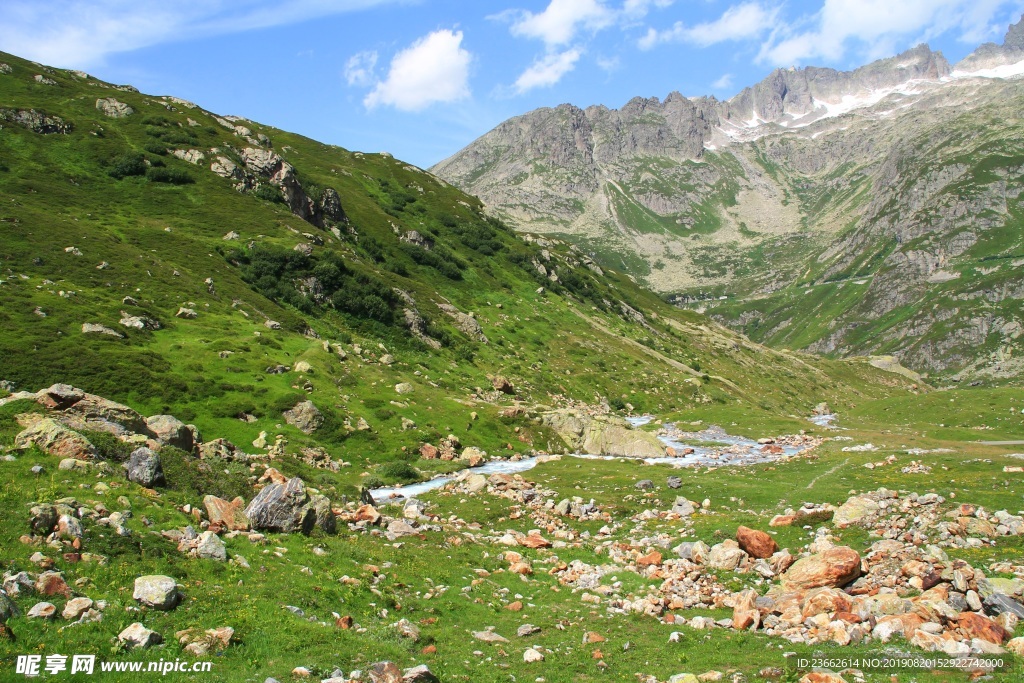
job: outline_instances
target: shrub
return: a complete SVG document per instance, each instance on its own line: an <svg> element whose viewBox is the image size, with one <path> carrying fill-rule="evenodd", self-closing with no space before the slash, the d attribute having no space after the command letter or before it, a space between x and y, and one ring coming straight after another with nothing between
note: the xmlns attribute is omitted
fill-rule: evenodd
<svg viewBox="0 0 1024 683"><path fill-rule="evenodd" d="M98 459L116 462L126 462L136 447L122 441L112 434L105 432L86 431L82 433L96 449Z"/></svg>
<svg viewBox="0 0 1024 683"><path fill-rule="evenodd" d="M412 483L422 480L419 472L408 463L403 461L395 461L381 464L377 469L378 474L386 480L404 483Z"/></svg>
<svg viewBox="0 0 1024 683"><path fill-rule="evenodd" d="M251 193L256 197L265 201L276 203L284 203L284 198L280 190L275 186L264 183L257 186L255 190Z"/></svg>
<svg viewBox="0 0 1024 683"><path fill-rule="evenodd" d="M141 176L146 174L147 169L143 155L136 152L127 152L117 156L113 160L108 174L115 179L120 179L131 176Z"/></svg>
<svg viewBox="0 0 1024 683"><path fill-rule="evenodd" d="M154 142L148 142L144 145L144 149L148 152L154 154L162 156L166 155L168 151L166 146L158 142L152 141Z"/></svg>
<svg viewBox="0 0 1024 683"><path fill-rule="evenodd" d="M148 180L152 182L179 185L191 184L195 182L194 178L186 172L178 169L166 168L151 168L147 174Z"/></svg>
<svg viewBox="0 0 1024 683"><path fill-rule="evenodd" d="M229 501L238 495L249 501L253 494L248 478L248 468L238 463L222 461L216 458L205 460L199 460L178 449L165 446L159 452L168 488L185 493L199 500L207 493Z"/></svg>

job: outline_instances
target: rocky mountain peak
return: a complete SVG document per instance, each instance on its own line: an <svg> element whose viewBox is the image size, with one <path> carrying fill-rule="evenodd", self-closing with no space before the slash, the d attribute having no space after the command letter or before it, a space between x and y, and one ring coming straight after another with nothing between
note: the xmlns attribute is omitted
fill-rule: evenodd
<svg viewBox="0 0 1024 683"><path fill-rule="evenodd" d="M1003 47L1018 50L1024 50L1024 14L1016 24L1011 24L1004 38Z"/></svg>
<svg viewBox="0 0 1024 683"><path fill-rule="evenodd" d="M987 70L998 70L1000 75L1013 76L1020 71L1006 68L1024 62L1024 14L1016 24L1010 25L1004 37L1003 45L998 45L991 42L982 45L956 65L956 71L963 73L969 73Z"/></svg>

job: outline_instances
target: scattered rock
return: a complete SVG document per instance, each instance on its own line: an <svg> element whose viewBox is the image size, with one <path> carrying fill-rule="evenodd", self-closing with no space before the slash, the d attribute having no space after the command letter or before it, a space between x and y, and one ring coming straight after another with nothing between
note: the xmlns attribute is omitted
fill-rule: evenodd
<svg viewBox="0 0 1024 683"><path fill-rule="evenodd" d="M145 606L164 611L172 609L177 606L181 599L181 595L173 578L162 575L149 575L140 577L135 580L133 598Z"/></svg>
<svg viewBox="0 0 1024 683"><path fill-rule="evenodd" d="M146 648L162 643L162 637L157 633L147 628L139 622L135 622L123 630L118 636L118 640L129 649L138 648Z"/></svg>
<svg viewBox="0 0 1024 683"><path fill-rule="evenodd" d="M48 602L41 602L34 605L27 613L27 618L51 619L55 617L57 613L57 609L56 606Z"/></svg>
<svg viewBox="0 0 1024 683"><path fill-rule="evenodd" d="M223 542L215 532L207 530L201 534L195 548L196 556L200 558L213 560L223 562L227 560L227 555L225 546Z"/></svg>
<svg viewBox="0 0 1024 683"><path fill-rule="evenodd" d="M84 613L93 608L94 602L90 598L84 597L74 598L67 602L62 612L63 618L71 621L79 619Z"/></svg>
<svg viewBox="0 0 1024 683"><path fill-rule="evenodd" d="M129 461L126 466L128 479L146 488L152 488L156 486L162 486L166 484L159 455L146 447L140 447L131 453Z"/></svg>

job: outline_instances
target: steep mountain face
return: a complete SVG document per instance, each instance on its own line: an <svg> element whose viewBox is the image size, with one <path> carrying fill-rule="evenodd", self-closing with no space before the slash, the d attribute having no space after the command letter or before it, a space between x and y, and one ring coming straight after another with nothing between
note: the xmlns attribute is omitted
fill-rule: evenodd
<svg viewBox="0 0 1024 683"><path fill-rule="evenodd" d="M681 304L697 307L762 341L835 354L893 353L920 370L946 374L1013 376L1019 369L1013 356L1021 324L1015 300L1021 287L1012 264L1024 251L1020 220L1021 155L1018 116L1024 91L1015 74L1024 71L1024 21L1011 27L1002 46L986 45L952 68L941 54L922 46L849 72L815 68L780 70L726 102L671 94L666 100L635 98L620 110L559 106L511 119L433 169L439 176L483 198L488 208L520 229L557 235L578 245L600 263L622 269Z"/></svg>

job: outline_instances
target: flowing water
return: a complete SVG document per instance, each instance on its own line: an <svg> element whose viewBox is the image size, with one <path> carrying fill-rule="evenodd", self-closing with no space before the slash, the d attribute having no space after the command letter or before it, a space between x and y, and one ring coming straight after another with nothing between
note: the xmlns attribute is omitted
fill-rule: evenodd
<svg viewBox="0 0 1024 683"><path fill-rule="evenodd" d="M807 446L781 444L782 453L763 452L761 445L752 439L730 435L719 427L713 426L697 432L680 431L674 424L666 424L657 437L667 447L673 448L679 455L638 459L647 464L669 464L676 468L702 466L738 466L769 462L799 454ZM441 487L454 480L455 475L443 475L430 480L409 485L374 489L370 491L376 501L413 497ZM492 460L472 471L477 474L488 475L497 473L514 474L532 469L536 464L536 458L526 457L518 460ZM627 460L621 456L582 454L572 454L568 457L592 460ZM635 428L645 425L654 420L653 416L645 415L625 418ZM682 454L692 448L692 453Z"/></svg>

